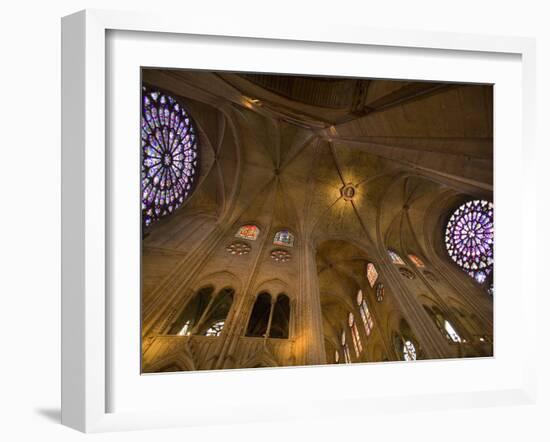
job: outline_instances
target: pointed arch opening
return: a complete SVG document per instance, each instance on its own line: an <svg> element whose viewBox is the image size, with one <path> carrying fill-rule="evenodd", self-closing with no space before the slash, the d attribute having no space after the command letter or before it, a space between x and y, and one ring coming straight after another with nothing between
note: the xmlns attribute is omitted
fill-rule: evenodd
<svg viewBox="0 0 550 442"><path fill-rule="evenodd" d="M228 317L233 301L235 292L232 288L228 287L219 291L216 297L212 302L200 323L196 331L196 334L208 336L219 336L224 328L226 319Z"/></svg>
<svg viewBox="0 0 550 442"><path fill-rule="evenodd" d="M256 298L249 320L246 335L248 337L266 337L268 329L272 300L270 293L262 292Z"/></svg>
<svg viewBox="0 0 550 442"><path fill-rule="evenodd" d="M206 310L211 301L214 290L214 286L207 286L200 289L187 304L168 330L168 334L184 336L191 334L192 330L199 321Z"/></svg>
<svg viewBox="0 0 550 442"><path fill-rule="evenodd" d="M286 339L289 337L290 315L290 298L285 294L279 294L273 309L271 325L269 333L269 337L272 338Z"/></svg>
<svg viewBox="0 0 550 442"><path fill-rule="evenodd" d="M417 340L416 340L408 323L405 319L401 319L398 332L393 334L392 340L395 352L399 360L408 361L414 361L421 358L421 349Z"/></svg>
<svg viewBox="0 0 550 442"><path fill-rule="evenodd" d="M214 296L214 286L207 286L200 289L191 299L184 308L181 313L170 327L167 333L173 335L185 336L194 335L219 336L225 324L225 322L231 308L235 291L229 287L221 290Z"/></svg>
<svg viewBox="0 0 550 442"><path fill-rule="evenodd" d="M436 306L431 307L424 305L424 309L428 314L443 335L450 341L454 343L461 343L462 339L458 333L455 328L445 317L442 311Z"/></svg>

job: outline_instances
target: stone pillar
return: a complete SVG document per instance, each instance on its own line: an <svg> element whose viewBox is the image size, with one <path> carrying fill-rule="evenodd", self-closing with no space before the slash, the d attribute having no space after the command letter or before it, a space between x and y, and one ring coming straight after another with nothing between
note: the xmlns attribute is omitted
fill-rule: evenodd
<svg viewBox="0 0 550 442"><path fill-rule="evenodd" d="M315 254L315 249L307 243L309 241L301 241L297 256L299 260L300 277L299 278L299 291L297 299L295 316L296 322L296 340L295 345L296 361L298 365L312 365L325 364L327 361L325 352L322 319L322 314Z"/></svg>
<svg viewBox="0 0 550 442"><path fill-rule="evenodd" d="M260 266L261 257L265 256L265 251L270 239L267 233L271 231L272 227L270 222L266 227L259 244L258 250L253 263L246 278L242 291L242 295L239 301L234 307L234 313L231 320L226 322L225 333L221 333L223 338L220 345L220 351L214 368L227 368L226 363L227 359L232 357L236 350L240 337L244 336L250 310L250 301L255 299L255 294L251 292L251 288L254 286Z"/></svg>
<svg viewBox="0 0 550 442"><path fill-rule="evenodd" d="M399 307L404 318L408 323L416 339L421 347L424 358L429 359L435 359L456 357L454 351L428 314L417 300L415 295L409 292L402 280L402 276L386 254L379 261L382 279L390 289L396 303Z"/></svg>

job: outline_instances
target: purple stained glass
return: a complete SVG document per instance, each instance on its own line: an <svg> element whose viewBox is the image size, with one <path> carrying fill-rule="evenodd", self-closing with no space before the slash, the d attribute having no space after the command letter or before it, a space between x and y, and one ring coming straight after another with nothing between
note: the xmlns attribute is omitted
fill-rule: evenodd
<svg viewBox="0 0 550 442"><path fill-rule="evenodd" d="M493 216L493 203L482 200L473 200L462 204L451 216L448 222L445 234L445 240L447 251L454 262L458 265L480 284L484 282L493 269L493 247L494 239Z"/></svg>
<svg viewBox="0 0 550 442"><path fill-rule="evenodd" d="M147 226L166 215L172 213L181 206L194 187L198 168L199 156L196 131L189 116L185 110L173 97L158 91L143 88L142 95L141 141L142 151L142 172L141 176L142 208L142 223Z"/></svg>

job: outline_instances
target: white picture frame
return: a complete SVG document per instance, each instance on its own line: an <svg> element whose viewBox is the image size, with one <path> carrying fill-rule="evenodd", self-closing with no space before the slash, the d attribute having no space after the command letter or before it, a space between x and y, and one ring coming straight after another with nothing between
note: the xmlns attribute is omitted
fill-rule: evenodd
<svg viewBox="0 0 550 442"><path fill-rule="evenodd" d="M140 376L134 371L118 373L120 356L117 350L130 341L118 341L115 330L121 319L108 292L113 288L111 265L117 258L110 247L119 231L113 221L113 202L117 197L110 194L120 164L110 156L109 146L118 135L106 131L106 121L117 116L108 106L109 82L116 81L116 73L107 69L119 52L109 51L108 36L113 34L176 39L190 36L203 38L214 37L221 42L244 42L256 47L266 41L283 53L289 47L324 45L323 50L344 51L356 48L373 48L381 54L398 49L402 54L417 51L435 59L465 54L481 66L491 57L510 57L512 73L509 85L519 84L521 90L510 90L510 99L519 104L519 109L507 110L496 98L495 113L499 118L516 118L517 127L495 129L496 181L506 179L499 172L499 151L510 149L512 140L519 143L510 162L521 161L524 171L529 170L534 158L533 120L535 101L535 48L533 39L408 31L395 31L310 24L297 28L281 23L268 25L250 22L213 22L206 17L194 17L192 21L182 21L175 17L139 13L87 10L62 18L62 407L62 423L83 432L92 432L193 425L206 425L210 422L244 422L341 414L367 414L373 411L449 408L533 402L535 394L535 370L534 349L535 323L526 319L535 316L535 279L520 277L521 296L515 295L523 313L514 318L507 308L507 292L502 288L495 315L496 340L503 336L500 355L497 341L494 359L467 366L461 361L428 361L407 366L407 372L421 380L438 373L466 372L471 376L512 367L506 381L496 380L484 389L480 382L463 383L453 392L442 389L445 379L428 390L400 389L399 384L391 391L358 391L347 395L347 388L365 370L365 366L278 369L155 376ZM201 407L176 408L165 394L175 383L184 384L193 398L211 384L220 389L232 384L230 407L222 407L214 413ZM522 200L520 236L525 239L534 226L536 201L534 176L525 173L523 186L506 197ZM313 381L321 372L325 379L335 379L341 369L347 370L340 394L335 390L317 394ZM403 364L368 364L371 375L403 377ZM277 394L282 382L303 386L302 395L284 404ZM248 401L255 390L263 386L271 388L274 399L271 405L264 400L264 408ZM513 340L511 318L524 331L521 352L517 351L516 362L511 363L512 347L519 342ZM509 253L519 256L524 266L534 246L525 240ZM121 379L125 373L134 382L146 384L136 399L130 393L137 384L126 383L123 389L112 379ZM126 325L136 332L127 339L137 339L134 354L139 345L139 325L134 312ZM499 284L514 271L513 263L504 264L495 284L498 292ZM134 402L141 397L144 403L134 408L112 404L112 394L116 388L120 404ZM485 78L482 72L470 77L464 72L456 74L466 82ZM513 227L502 221L503 235ZM163 396L167 398L162 407L158 402ZM421 78L423 66L414 78ZM151 390L159 392L153 401ZM365 401L374 394L376 401Z"/></svg>

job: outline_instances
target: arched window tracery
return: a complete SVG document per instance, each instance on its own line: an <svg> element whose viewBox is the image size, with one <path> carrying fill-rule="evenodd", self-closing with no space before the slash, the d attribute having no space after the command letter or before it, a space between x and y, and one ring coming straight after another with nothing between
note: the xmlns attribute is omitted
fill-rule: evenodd
<svg viewBox="0 0 550 442"><path fill-rule="evenodd" d="M357 294L357 299L356 299L360 312L362 320L364 325L366 336L369 337L372 331L374 326L374 322L373 320L367 304L366 299L364 299L363 294L360 289Z"/></svg>
<svg viewBox="0 0 550 442"><path fill-rule="evenodd" d="M452 341L458 343L462 342L462 340L454 328L449 321L445 320L444 323L444 328L447 334Z"/></svg>
<svg viewBox="0 0 550 442"><path fill-rule="evenodd" d="M478 283L483 284L492 273L493 265L493 247L494 239L493 216L493 203L483 200L471 200L458 207L449 218L445 232L445 243L447 251L452 260Z"/></svg>
<svg viewBox="0 0 550 442"><path fill-rule="evenodd" d="M212 300L199 324L195 328L196 334L210 336L219 336L224 326L230 310L234 297L234 290L231 288L224 288L218 292L217 296Z"/></svg>
<svg viewBox="0 0 550 442"><path fill-rule="evenodd" d="M385 290L384 286L380 281L376 286L376 298L377 302L382 302L384 298Z"/></svg>
<svg viewBox="0 0 550 442"><path fill-rule="evenodd" d="M266 292L262 292L256 297L247 328L246 336L253 337L266 337L267 335L271 306L271 295Z"/></svg>
<svg viewBox="0 0 550 442"><path fill-rule="evenodd" d="M190 330L191 320L187 319L189 320L186 320L183 326L179 332L177 334L180 336L185 336L190 334Z"/></svg>
<svg viewBox="0 0 550 442"><path fill-rule="evenodd" d="M232 288L225 288L219 291L214 297L214 286L207 286L200 289L190 300L168 330L168 334L183 336L196 335L218 336L224 325L233 301L234 291ZM218 334L213 334L215 330Z"/></svg>
<svg viewBox="0 0 550 442"><path fill-rule="evenodd" d="M251 224L246 224L248 225L242 225L238 230L235 235L235 237L244 239L252 241L254 241L258 238L260 231L259 227L255 225Z"/></svg>
<svg viewBox="0 0 550 442"><path fill-rule="evenodd" d="M288 339L289 335L291 310L289 297L283 293L278 295L275 302L273 304L271 295L267 292L261 292L255 300L248 324L246 336L251 337L267 337L277 339Z"/></svg>
<svg viewBox="0 0 550 442"><path fill-rule="evenodd" d="M142 223L146 228L162 217L172 213L181 206L193 190L196 182L199 165L199 154L197 134L191 119L183 106L171 96L156 90L150 90L144 87L142 93L141 137L142 154L141 177L141 195Z"/></svg>
<svg viewBox="0 0 550 442"><path fill-rule="evenodd" d="M367 279L371 288L373 288L378 278L378 273L376 267L373 263L369 262L370 263L367 263L366 269Z"/></svg>
<svg viewBox="0 0 550 442"><path fill-rule="evenodd" d="M218 336L220 335L225 323L225 321L218 321L211 325L206 331L205 335L208 336Z"/></svg>
<svg viewBox="0 0 550 442"><path fill-rule="evenodd" d="M276 245L289 247L293 247L294 245L294 236L288 229L284 229L277 232L274 237L273 244Z"/></svg>
<svg viewBox="0 0 550 442"><path fill-rule="evenodd" d="M400 265L406 265L403 259L392 249L388 249L388 254L393 264Z"/></svg>
<svg viewBox="0 0 550 442"><path fill-rule="evenodd" d="M349 349L349 345L347 343L346 338L346 334L345 330L342 330L341 337L341 344L344 355L344 359L346 364L350 364L351 362L351 357Z"/></svg>
<svg viewBox="0 0 550 442"><path fill-rule="evenodd" d="M359 359L361 353L363 348L353 313L351 311L348 316L348 324L352 338L353 343L356 356Z"/></svg>
<svg viewBox="0 0 550 442"><path fill-rule="evenodd" d="M207 286L202 288L192 297L176 320L172 325L167 334L181 335L190 335L192 329L203 315L212 298L214 290L214 286Z"/></svg>
<svg viewBox="0 0 550 442"><path fill-rule="evenodd" d="M412 271L405 267L400 267L399 270L400 274L406 278L410 280L416 279L414 278L416 277L415 275Z"/></svg>
<svg viewBox="0 0 550 442"><path fill-rule="evenodd" d="M417 359L417 355L416 348L412 341L411 341L407 339L403 339L403 346L402 350L403 358L406 361L414 361Z"/></svg>
<svg viewBox="0 0 550 442"><path fill-rule="evenodd" d="M417 256L413 254L409 254L408 256L412 263L418 268L425 268L425 265L423 261Z"/></svg>
<svg viewBox="0 0 550 442"><path fill-rule="evenodd" d="M450 341L456 343L461 343L462 339L455 329L453 325L445 318L443 313L438 307L434 306L432 307L424 306L425 310L432 319L442 334Z"/></svg>
<svg viewBox="0 0 550 442"><path fill-rule="evenodd" d="M279 294L273 308L272 320L269 332L269 337L272 338L286 339L289 337L290 317L290 300L288 296L284 294Z"/></svg>

